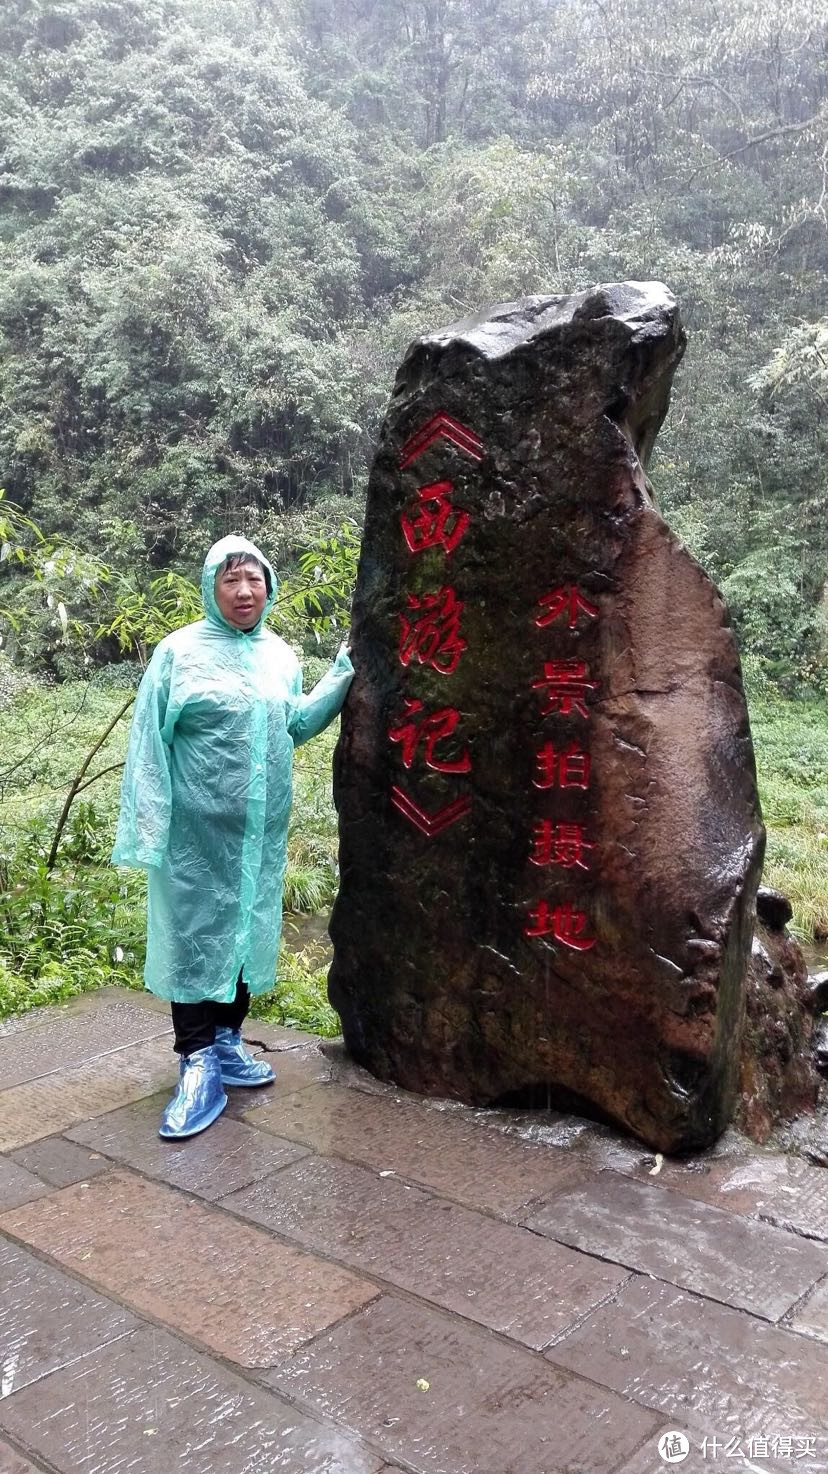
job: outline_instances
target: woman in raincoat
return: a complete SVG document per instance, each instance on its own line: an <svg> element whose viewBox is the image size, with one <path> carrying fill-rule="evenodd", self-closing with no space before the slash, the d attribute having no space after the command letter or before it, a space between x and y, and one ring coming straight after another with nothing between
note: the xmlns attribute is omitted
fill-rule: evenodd
<svg viewBox="0 0 828 1474"><path fill-rule="evenodd" d="M170 1002L180 1070L178 1090L163 1115L159 1134L170 1139L192 1135L210 1125L227 1104L224 1085L256 1086L273 1082L271 1066L250 1056L239 1033L252 996L273 989L279 944L294 748L323 730L340 711L354 672L344 645L330 670L307 696L303 694L300 666L291 648L263 624L278 588L273 569L261 552L243 537L234 534L216 543L207 554L201 579L205 618L161 640L145 672L137 697L122 788L121 805L113 863L148 870L148 937L145 986Z"/></svg>

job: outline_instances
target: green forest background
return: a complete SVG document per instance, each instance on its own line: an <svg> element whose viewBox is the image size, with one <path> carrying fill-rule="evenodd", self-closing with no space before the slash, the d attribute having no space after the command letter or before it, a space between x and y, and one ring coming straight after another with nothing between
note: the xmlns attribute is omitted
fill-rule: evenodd
<svg viewBox="0 0 828 1474"><path fill-rule="evenodd" d="M0 617L0 922L0 1009L140 971L140 880L107 871L124 719L86 770L58 834L68 786L129 694L148 648L167 627L194 615L192 580L213 537L240 528L269 548L286 578L278 627L311 657L334 644L347 614L370 458L397 364L411 338L495 301L627 278L661 278L676 292L691 341L649 472L666 517L725 593L743 648L770 840L768 877L791 893L802 937L828 934L828 527L826 489L828 373L828 24L818 0L388 0L4 0L0 37ZM324 906L337 882L325 746L301 773L288 896L300 910ZM286 955L284 977L314 982L313 1026L332 1028L313 945ZM281 1016L302 1011L286 987Z"/></svg>

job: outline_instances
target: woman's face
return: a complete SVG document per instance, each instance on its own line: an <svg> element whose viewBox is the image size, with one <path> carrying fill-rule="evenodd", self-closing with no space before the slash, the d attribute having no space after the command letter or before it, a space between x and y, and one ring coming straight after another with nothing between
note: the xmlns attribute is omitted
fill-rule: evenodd
<svg viewBox="0 0 828 1474"><path fill-rule="evenodd" d="M250 630L257 624L263 612L267 599L267 587L263 569L254 559L243 562L237 562L218 570L215 581L215 597L218 608L225 620L233 627L244 630Z"/></svg>

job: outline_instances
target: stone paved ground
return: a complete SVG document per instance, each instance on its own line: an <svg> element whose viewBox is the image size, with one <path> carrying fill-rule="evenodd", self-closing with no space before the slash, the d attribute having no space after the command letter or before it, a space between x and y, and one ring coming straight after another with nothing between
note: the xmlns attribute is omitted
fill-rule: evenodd
<svg viewBox="0 0 828 1474"><path fill-rule="evenodd" d="M337 1046L253 1023L248 1032L271 1051L278 1084L265 1092L232 1091L231 1106L211 1131L185 1144L162 1143L155 1128L176 1074L166 1011L150 997L110 990L0 1027L0 1474L271 1474L654 1474L675 1466L685 1474L828 1470L828 1170L803 1156L756 1150L734 1135L705 1159L662 1162L620 1135L569 1116L479 1112L417 1099L381 1085L348 1064ZM679 1462L680 1439L657 1450L664 1433L684 1434L691 1452Z"/></svg>

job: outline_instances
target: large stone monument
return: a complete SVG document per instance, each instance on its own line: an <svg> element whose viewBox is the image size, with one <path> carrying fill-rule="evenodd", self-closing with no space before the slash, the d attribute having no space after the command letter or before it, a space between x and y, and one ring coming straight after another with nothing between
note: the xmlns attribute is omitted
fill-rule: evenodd
<svg viewBox="0 0 828 1474"><path fill-rule="evenodd" d="M709 1144L733 1116L739 1092L747 978L764 841L738 656L724 601L657 511L645 471L685 342L674 297L660 284L632 282L561 298L536 297L499 307L414 342L400 370L372 474L353 622L355 680L343 720L335 783L341 833L341 888L330 927L335 949L329 990L351 1055L375 1074L410 1089L471 1102L562 1105L623 1124L656 1148L673 1151Z"/></svg>

